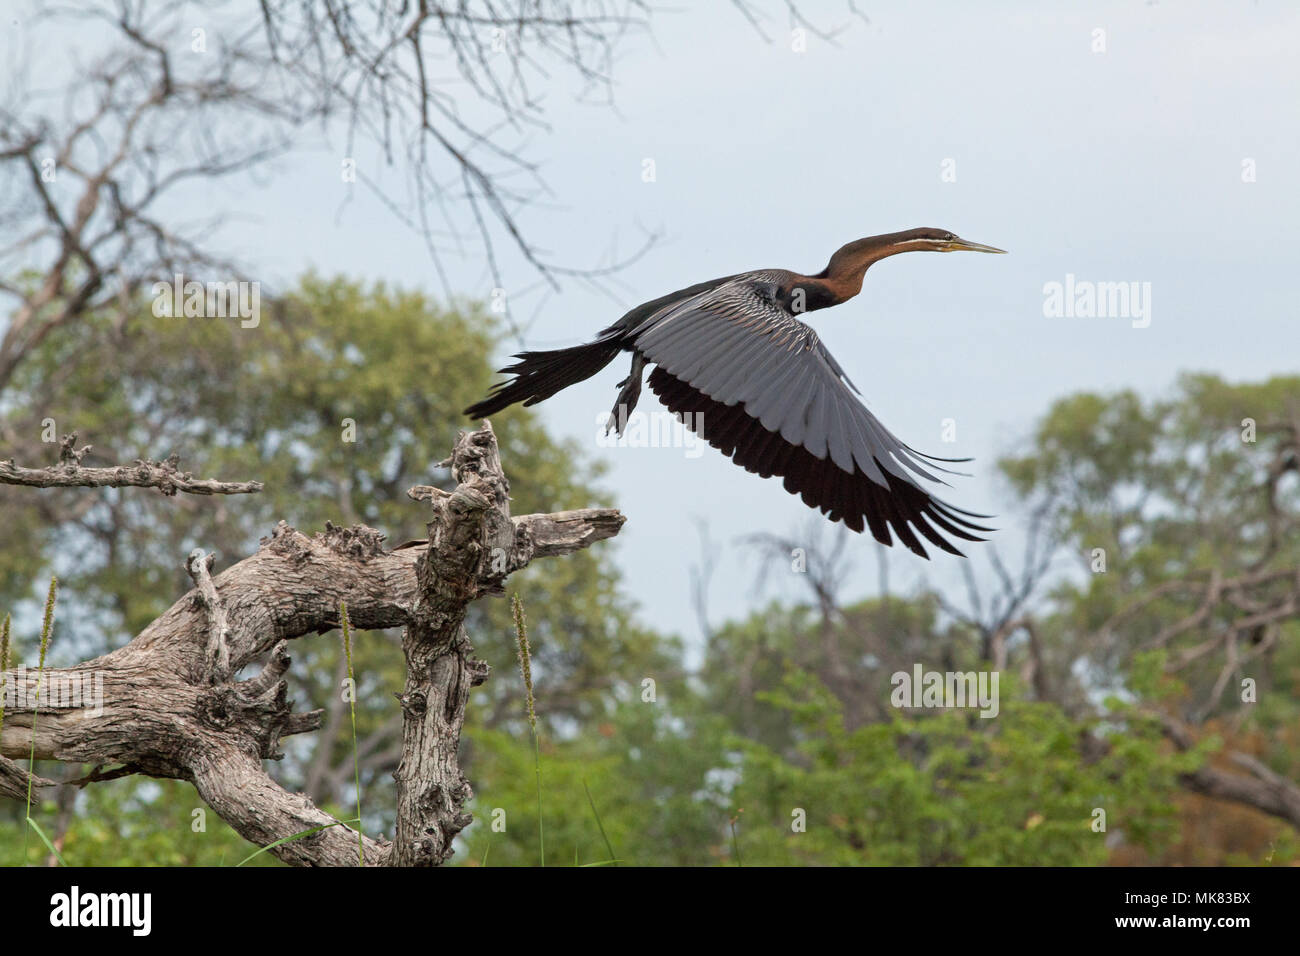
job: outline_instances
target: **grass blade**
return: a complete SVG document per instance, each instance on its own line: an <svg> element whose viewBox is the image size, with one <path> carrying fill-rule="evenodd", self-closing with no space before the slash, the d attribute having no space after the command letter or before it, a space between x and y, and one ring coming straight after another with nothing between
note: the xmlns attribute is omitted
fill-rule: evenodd
<svg viewBox="0 0 1300 956"><path fill-rule="evenodd" d="M61 866L67 867L68 865L62 855L35 820L28 816L27 821L31 828L35 831L50 853L55 856Z"/></svg>
<svg viewBox="0 0 1300 956"><path fill-rule="evenodd" d="M36 722L39 711L39 700L47 651L52 632L53 620L57 594L57 578L52 575L45 606L41 637L35 701L33 707L31 734L31 749L29 757L29 772L25 814L28 824L33 823L31 816L32 791L35 777L34 768L34 756L36 736ZM26 866L29 828L24 828L22 864Z"/></svg>
<svg viewBox="0 0 1300 956"><path fill-rule="evenodd" d="M542 801L540 755L531 667L530 647L528 642L522 603L516 594L512 598L512 606L516 630L520 667L526 690L527 714L530 725L534 745L537 792L539 851L541 866L545 868L545 856L542 814Z"/></svg>
<svg viewBox="0 0 1300 956"><path fill-rule="evenodd" d="M603 826L603 824L585 779L583 779L583 786L601 835L609 854L610 859L608 862L618 866L617 856Z"/></svg>
<svg viewBox="0 0 1300 956"><path fill-rule="evenodd" d="M361 822L361 794L359 778L359 755L356 731L355 710L356 684L353 675L351 648L351 629L345 602L340 602L340 615L349 684L349 704L351 719L355 785L357 806L359 863L364 868L364 841Z"/></svg>
<svg viewBox="0 0 1300 956"><path fill-rule="evenodd" d="M258 856L286 843L305 837L332 827L341 825L360 824L360 819L344 821L337 821L308 829L285 837L272 843L260 848L239 862L235 867L241 867Z"/></svg>

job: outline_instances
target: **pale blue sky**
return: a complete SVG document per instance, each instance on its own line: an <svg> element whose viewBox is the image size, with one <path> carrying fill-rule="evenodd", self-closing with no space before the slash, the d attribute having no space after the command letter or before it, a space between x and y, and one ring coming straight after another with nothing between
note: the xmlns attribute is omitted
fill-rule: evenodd
<svg viewBox="0 0 1300 956"><path fill-rule="evenodd" d="M619 306L573 281L547 300L528 329L529 348L581 342L636 303L713 276L770 266L816 271L839 245L856 238L925 224L1010 250L1010 256L911 254L873 267L859 298L811 319L876 414L904 441L933 454L974 456L972 479L958 479L944 497L963 508L996 512L1011 556L1022 520L994 479L994 459L1015 447L1053 399L1074 391L1132 386L1150 395L1168 389L1179 371L1202 368L1242 381L1294 370L1300 351L1295 286L1300 155L1300 6L1290 2L912 3L857 1L870 23L850 17L837 2L803 4L822 25L845 25L834 46L810 36L806 53L793 53L784 16L767 23L767 43L727 4L690 4L658 15L653 38L630 39L615 70L617 111L578 102L567 80L545 91L550 132L530 137L529 156L540 162L554 198L521 218L532 239L566 265L594 264L616 236L624 252L637 247L641 227L662 231L663 241L618 277ZM732 541L756 530L797 534L810 512L776 483L748 475L712 450L690 459L679 450L598 448L595 415L609 409L626 368L618 365L538 407L549 429L574 438L612 466L608 480L629 520L612 555L651 624L695 636L688 591L690 566L699 558L694 520L707 513L713 537L725 546L712 589L713 619L743 614L759 599L792 592L790 575L769 577L767 595L754 594L755 566ZM309 267L441 292L422 243L361 189L341 211L340 143L287 157L261 188L216 190L204 198L256 219L237 233L238 252L282 284ZM1152 325L1136 330L1125 319L1050 319L1043 316L1043 285L1071 273L1084 280L1151 282ZM923 572L940 585L960 582L956 559L940 554L929 564L895 548L890 563L893 587L906 591ZM528 321L538 303L535 274L506 254L504 280L517 318ZM870 594L876 583L875 543L855 535L850 595ZM485 297L492 285L480 261L450 262L457 292ZM939 441L944 418L957 420L957 443ZM957 182L941 182L941 162L955 159ZM1256 161L1258 182L1241 182L1245 158ZM1106 53L1091 52L1095 28L1106 30ZM656 163L657 182L641 181L645 158ZM982 576L988 564L976 545L970 551Z"/></svg>

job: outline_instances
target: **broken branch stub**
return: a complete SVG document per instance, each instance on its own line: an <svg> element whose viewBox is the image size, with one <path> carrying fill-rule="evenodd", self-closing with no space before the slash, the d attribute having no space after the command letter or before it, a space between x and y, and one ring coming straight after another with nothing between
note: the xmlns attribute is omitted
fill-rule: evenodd
<svg viewBox="0 0 1300 956"><path fill-rule="evenodd" d="M408 678L399 699L403 713L403 757L396 774L398 786L397 828L390 863L394 865L437 865L452 857L454 837L472 821L464 808L473 791L458 766L457 751L470 689L486 680L489 666L475 657L463 624L469 603L486 593L502 593L506 577L536 556L567 553L616 534L625 519L616 512L594 510L511 519L508 487L491 424L485 420L477 431L459 435L450 461L457 488L448 495L422 486L411 490L411 496L431 503L428 545L415 564L419 592L403 642ZM539 549L536 542L539 537L547 544Z"/></svg>

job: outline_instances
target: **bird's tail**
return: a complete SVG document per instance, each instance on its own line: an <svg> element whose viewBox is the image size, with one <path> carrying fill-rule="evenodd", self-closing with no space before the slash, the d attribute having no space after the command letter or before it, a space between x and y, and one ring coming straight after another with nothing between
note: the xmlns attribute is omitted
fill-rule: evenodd
<svg viewBox="0 0 1300 956"><path fill-rule="evenodd" d="M574 384L593 376L611 362L622 349L622 344L616 336L600 338L588 344L550 351L523 352L513 356L521 361L498 371L514 375L514 379L496 384L485 399L465 409L465 414L473 418L482 418L517 403L531 406Z"/></svg>

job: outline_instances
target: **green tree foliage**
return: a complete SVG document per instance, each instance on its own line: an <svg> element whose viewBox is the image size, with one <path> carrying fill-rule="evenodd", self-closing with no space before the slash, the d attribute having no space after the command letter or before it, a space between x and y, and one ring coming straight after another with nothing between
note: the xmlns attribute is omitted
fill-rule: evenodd
<svg viewBox="0 0 1300 956"><path fill-rule="evenodd" d="M851 709L819 677L819 661L830 639L846 650L863 644L863 626L935 626L934 601L895 598L847 607L831 638L807 639L822 629L812 608L770 609L726 626L713 638L701 679L668 683L653 703L629 696L606 722L561 740L543 740L543 804L548 860L588 864L609 858L584 792L588 786L618 859L638 865L760 864L765 865L1069 865L1106 863L1110 835L1118 830L1125 842L1158 851L1173 835L1178 773L1197 765L1204 753L1171 754L1151 720L1115 709L1109 724L1076 718L1054 703L1026 701L1010 676L1000 688L1001 709L995 720L979 718L973 710L901 711L889 705L890 673L865 667L859 692L881 705L869 713L855 696ZM466 863L536 864L538 858L531 747L520 735L473 735L476 824L467 832ZM975 644L970 634L932 629L927 668L954 657L976 663L962 648ZM738 677L729 663L742 648L753 648L747 673ZM805 828L794 828L800 810Z"/></svg>
<svg viewBox="0 0 1300 956"><path fill-rule="evenodd" d="M176 781L151 781L128 778L91 785L78 796L77 805L64 833L61 852L68 866L235 866L256 850L202 803L192 785ZM0 866L18 865L23 842L22 824L6 813L0 820ZM27 864L44 866L50 854L37 839L28 840ZM33 806L33 817L43 822L56 820L60 811L51 800L40 807ZM245 865L254 866L280 866L275 858L264 853ZM347 819L346 809L329 807L338 819Z"/></svg>
<svg viewBox="0 0 1300 956"><path fill-rule="evenodd" d="M764 695L802 731L799 758L791 760L761 745L748 745L733 803L744 811L739 846L743 861L754 864L919 865L1072 865L1105 863L1108 854L1107 833L1119 827L1127 840L1156 846L1171 830L1176 772L1193 765L1200 757L1163 755L1158 732L1135 725L1115 736L1106 754L1090 759L1081 741L1082 727L1054 704L1018 701L1013 687L1004 688L1004 704L996 719L984 719L969 711L948 709L921 716L909 715L846 730L839 702L807 676L793 671L783 691Z"/></svg>

